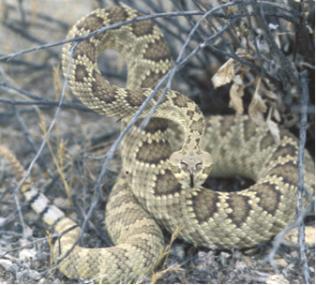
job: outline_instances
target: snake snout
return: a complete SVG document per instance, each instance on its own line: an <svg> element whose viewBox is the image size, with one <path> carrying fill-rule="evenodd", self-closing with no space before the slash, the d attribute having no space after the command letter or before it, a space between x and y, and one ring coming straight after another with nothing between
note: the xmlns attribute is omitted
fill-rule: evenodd
<svg viewBox="0 0 316 285"><path fill-rule="evenodd" d="M172 170L179 182L187 187L193 188L203 184L205 180L210 172L212 164L212 161L209 153L203 152L194 153L190 153L179 151L172 154L169 161Z"/></svg>
<svg viewBox="0 0 316 285"><path fill-rule="evenodd" d="M201 170L203 166L203 163L200 161L196 162L192 161L191 162L187 162L183 160L180 162L180 166L183 171L189 174L190 180L189 184L192 189L195 185L195 183L194 182L197 171Z"/></svg>

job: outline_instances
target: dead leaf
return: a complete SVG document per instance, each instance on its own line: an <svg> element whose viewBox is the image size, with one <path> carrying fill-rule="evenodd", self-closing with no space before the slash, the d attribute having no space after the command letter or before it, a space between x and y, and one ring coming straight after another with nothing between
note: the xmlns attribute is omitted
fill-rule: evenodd
<svg viewBox="0 0 316 285"><path fill-rule="evenodd" d="M230 90L230 94L229 92L230 98L229 107L233 108L236 112L238 114L243 114L243 110L244 111L242 98L244 94L244 89L243 85L242 85L235 83L231 86Z"/></svg>
<svg viewBox="0 0 316 285"><path fill-rule="evenodd" d="M269 130L274 139L276 143L279 143L280 141L280 132L278 124L271 120L271 118L268 118L266 122Z"/></svg>
<svg viewBox="0 0 316 285"><path fill-rule="evenodd" d="M281 120L281 116L279 112L275 107L272 112L272 118L273 118L278 122L282 121Z"/></svg>
<svg viewBox="0 0 316 285"><path fill-rule="evenodd" d="M312 226L305 226L305 242L307 246L312 247L315 245L315 228ZM290 231L290 232L286 234L285 238L284 238L287 244L294 246L297 246L298 244L298 228L295 228Z"/></svg>
<svg viewBox="0 0 316 285"><path fill-rule="evenodd" d="M264 101L260 95L260 92L259 92L261 85L261 78L260 78L257 80L256 89L253 96L249 106L248 109L248 113L251 119L258 124L264 122L264 114L267 110L267 107Z"/></svg>
<svg viewBox="0 0 316 285"><path fill-rule="evenodd" d="M235 75L234 60L232 59L230 59L224 63L217 71L212 78L212 82L215 88L217 88L221 86L231 82L234 79Z"/></svg>

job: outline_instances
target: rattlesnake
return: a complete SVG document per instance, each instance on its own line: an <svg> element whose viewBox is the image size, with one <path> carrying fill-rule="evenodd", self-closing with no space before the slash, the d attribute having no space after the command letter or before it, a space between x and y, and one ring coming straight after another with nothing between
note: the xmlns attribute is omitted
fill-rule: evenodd
<svg viewBox="0 0 316 285"><path fill-rule="evenodd" d="M68 278L83 278L106 283L131 282L153 271L159 262L164 248L163 228L171 232L178 231L179 237L197 246L205 246L211 248L237 248L250 247L270 239L294 219L297 187L297 165L298 143L296 138L285 130L280 129L280 141L276 142L265 124L257 125L246 116L215 116L205 118L195 103L185 96L170 90L145 128L138 121L125 137L121 147L122 170L112 191L105 212L106 227L115 245L108 248L84 248L77 245L72 248L81 233L78 225L52 204L35 187L28 178L21 189L32 208L61 236L52 247L52 261L56 262L58 258L66 254L59 264L59 268ZM119 118L125 127L134 113L151 93L153 87L172 65L168 48L158 27L150 21L141 21L99 34L75 45L65 44L63 51L63 70L73 93L78 96L84 104L98 113ZM69 33L68 38L85 35L104 26L136 17L140 13L126 6L117 6L107 9L98 9L75 24ZM127 61L128 75L126 89L109 83L101 74L97 65L97 55L106 48L116 49ZM202 185L210 173L215 177L222 176L240 175L253 179L255 184L239 192L216 192ZM313 161L306 152L306 187L310 192L314 191ZM0 146L0 153L10 160L20 179L25 174L22 166L6 148ZM153 99L141 117L145 116L158 99Z"/></svg>

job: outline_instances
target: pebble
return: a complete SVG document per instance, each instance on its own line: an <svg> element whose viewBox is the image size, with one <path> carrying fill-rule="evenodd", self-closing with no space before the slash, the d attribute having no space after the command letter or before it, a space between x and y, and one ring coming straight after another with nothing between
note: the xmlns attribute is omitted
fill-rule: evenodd
<svg viewBox="0 0 316 285"><path fill-rule="evenodd" d="M315 244L315 228L312 226L306 226L305 229L305 244L310 247L313 247ZM296 228L292 230L287 234L286 235L284 239L289 245L296 246L298 245L298 228Z"/></svg>
<svg viewBox="0 0 316 285"><path fill-rule="evenodd" d="M289 282L283 275L279 274L276 274L268 276L267 281L266 279L266 284L289 284Z"/></svg>
<svg viewBox="0 0 316 285"><path fill-rule="evenodd" d="M279 266L283 267L287 267L288 265L287 261L283 258L279 258L275 260L276 264Z"/></svg>

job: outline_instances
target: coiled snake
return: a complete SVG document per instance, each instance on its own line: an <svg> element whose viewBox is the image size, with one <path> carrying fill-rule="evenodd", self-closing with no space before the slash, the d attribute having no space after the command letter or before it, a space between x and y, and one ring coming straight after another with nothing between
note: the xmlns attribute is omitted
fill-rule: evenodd
<svg viewBox="0 0 316 285"><path fill-rule="evenodd" d="M112 191L105 212L105 224L115 246L107 248L84 248L77 245L68 253L79 236L80 230L76 223L66 216L27 181L21 189L33 208L61 237L52 247L52 260L56 261L61 256L68 254L59 265L59 269L69 278L83 278L105 283L131 282L153 271L164 248L164 240L161 227L171 232L178 230L181 238L198 246L226 248L250 247L271 238L293 220L295 213L297 182L297 139L287 131L281 130L281 141L277 143L265 125L258 126L245 116L216 116L205 118L195 103L185 96L170 90L145 129L136 124L125 138L121 146L122 170ZM158 27L150 21L139 21L95 36L77 44L70 55L71 44L65 44L63 51L63 69L73 93L79 97L84 104L98 113L119 118L125 125L151 92L154 85L169 70L171 63L168 47ZM104 26L136 17L139 13L125 6L116 6L111 8L96 10L75 24L69 33L68 38L85 35ZM128 78L126 88L122 88L109 83L101 74L97 65L97 55L106 48L116 49L126 60L128 68ZM240 175L254 179L255 185L238 192L215 192L202 185L210 173L214 176ZM313 162L306 153L306 188L312 192L314 187ZM16 159L2 146L0 152L11 161L19 177L23 175L24 170ZM156 103L157 99L153 99L143 115Z"/></svg>

